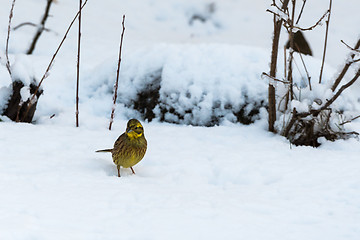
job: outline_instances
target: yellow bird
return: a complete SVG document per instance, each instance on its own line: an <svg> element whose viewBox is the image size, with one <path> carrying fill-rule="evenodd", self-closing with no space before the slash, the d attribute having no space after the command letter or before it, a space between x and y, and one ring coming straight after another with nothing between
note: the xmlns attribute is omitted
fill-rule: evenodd
<svg viewBox="0 0 360 240"><path fill-rule="evenodd" d="M112 154L113 162L116 164L118 172L118 177L120 177L120 165L124 168L130 168L135 175L135 172L132 167L138 163L144 156L147 149L147 141L144 135L144 131L143 127L140 122L136 119L132 119L128 121L126 131L122 134L119 137L115 142L113 148L111 149L98 150L95 152L111 152Z"/></svg>

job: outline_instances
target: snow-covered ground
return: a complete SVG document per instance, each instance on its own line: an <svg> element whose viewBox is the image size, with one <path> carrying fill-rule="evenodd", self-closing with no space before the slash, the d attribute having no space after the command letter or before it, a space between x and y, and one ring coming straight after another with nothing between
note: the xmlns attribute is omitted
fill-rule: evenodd
<svg viewBox="0 0 360 240"><path fill-rule="evenodd" d="M356 240L360 238L360 143L355 139L332 142L323 141L320 148L290 146L286 139L266 131L266 111L260 111L261 120L249 126L231 123L233 116L220 107L221 114L227 114L220 126L208 128L161 123L157 120L143 123L149 147L144 159L134 167L137 175L132 175L130 170L122 168L122 178L118 178L110 154L94 152L98 149L108 148L125 129L127 119L136 115L133 110L123 108L136 93L134 87L144 87L148 75L161 70L164 95L173 90L176 99L162 99L172 103L179 112L199 103L198 123L207 119L212 102L242 102L244 88L253 102L266 99L267 80L260 77L261 73L268 71L272 29L272 16L265 11L272 1L237 1L145 0L139 1L111 0L95 1L89 0L83 15L80 96L80 128L75 128L76 28L71 31L52 68L50 75L43 83L44 93L40 98L34 124L18 124L1 117L5 122L0 122L0 240L25 239L207 239ZM51 9L51 17L46 25L52 32L43 33L33 56L22 55L31 40L34 29L28 26L10 33L10 57L15 75L28 79L41 77L78 6L72 0L57 0ZM348 51L339 41L353 45L359 34L354 29L360 22L358 0L350 0L346 2L334 1L327 56L328 62L324 75L326 81L330 81L345 59ZM126 27L119 93L119 102L112 131L107 130L112 103L112 88L116 69L122 14L126 14ZM29 21L38 22L47 1L28 0L15 2L13 25ZM324 26L306 34L316 59L304 58L309 64L309 71L316 75L322 52ZM329 1L309 1L301 24L308 28L326 11ZM10 0L0 0L0 56L3 64ZM0 108L5 104L3 98L11 81L4 66L0 64ZM346 110L358 110L357 96L349 91L347 103ZM360 124L358 119L346 127L360 133ZM203 16L208 21L192 20L194 15ZM283 35L281 45L287 41Z"/></svg>
<svg viewBox="0 0 360 240"><path fill-rule="evenodd" d="M209 128L160 124L144 124L146 137L149 143L146 157L134 168L137 174L132 176L130 169L122 170L123 176L119 179L110 154L93 152L97 149L111 146L125 125L125 121L116 122L116 128L110 132L100 124L97 129L52 125L35 125L8 123L1 123L0 202L0 227L1 239L202 239L332 239L358 239L360 232L359 224L360 220L359 142L355 140L326 143L319 149L307 147L291 147L284 139L266 132L258 125L247 126L231 125Z"/></svg>

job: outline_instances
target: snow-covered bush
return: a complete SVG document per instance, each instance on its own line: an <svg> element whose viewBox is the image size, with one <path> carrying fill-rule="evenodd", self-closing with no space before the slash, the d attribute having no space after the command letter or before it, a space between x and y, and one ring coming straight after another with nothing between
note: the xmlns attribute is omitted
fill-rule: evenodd
<svg viewBox="0 0 360 240"><path fill-rule="evenodd" d="M24 55L19 54L15 56L13 63L11 67L11 76L5 76L5 74L1 74L3 78L7 78L9 82L8 86L4 86L0 88L0 115L3 115L14 121L21 122L32 122L33 118L36 108L38 100L43 91L41 88L37 91L34 98L32 96L35 92L37 88L38 84L33 72L31 63L28 57ZM1 68L2 68L2 73L6 72L4 64ZM28 108L30 100L32 104Z"/></svg>
<svg viewBox="0 0 360 240"><path fill-rule="evenodd" d="M320 145L318 139L322 137L332 141L338 139L345 139L359 133L351 131L346 131L344 117L349 117L348 111L355 111L359 104L356 97L350 96L353 94L341 94L347 89L354 84L360 75L360 65L356 64L359 60L355 58L355 54L359 54L360 38L354 48L347 46L352 52L340 73L332 76L325 76L330 73L325 67L325 61L328 31L331 12L331 1L328 9L322 17L312 26L308 28L301 28L298 24L305 6L304 1L300 13L295 13L296 1L286 1L273 1L271 8L267 10L274 15L274 35L271 55L270 74L263 73L270 79L269 86L269 130L274 132L278 131L292 143L296 145L308 145L316 147ZM326 19L325 38L322 61L318 68L319 74L308 71L308 67L313 68L314 66L304 61L303 53L312 54L309 45L307 51L301 51L299 42L297 42L296 35L299 30L304 31L311 30L321 25L323 19ZM285 48L289 48L287 60L285 62L286 69L284 75L279 74L276 76L277 59L279 46L278 45L280 34L282 26L286 29L289 36L289 41ZM295 64L300 72L304 77L295 76ZM346 75L349 68L353 63L354 71ZM277 127L275 127L275 122L276 116L280 116L277 123ZM299 69L300 62L303 69ZM305 37L301 40L305 43ZM305 79L302 82L298 79ZM279 82L282 84L275 84Z"/></svg>
<svg viewBox="0 0 360 240"><path fill-rule="evenodd" d="M219 124L224 120L249 124L260 118L261 109L265 107L267 103L266 98L267 84L261 77L261 68L267 66L266 51L256 48L215 44L203 45L163 45L138 50L124 57L121 69L119 85L119 103L140 113L140 117L150 121L154 119L167 122L206 126L211 126ZM110 70L106 68L107 74L97 74L92 79L92 88L108 91L112 90L115 68L114 61L110 64L102 64L100 68L107 65L113 66ZM101 87L105 82L106 88Z"/></svg>
<svg viewBox="0 0 360 240"><path fill-rule="evenodd" d="M322 85L313 81L311 91L308 84L307 84L294 88L294 99L289 103L287 111L285 110L284 101L279 98L278 120L276 126L280 133L288 138L290 142L296 145L301 145L320 146L319 139L323 137L329 140L333 141L337 139L344 139L357 133L348 130L344 124L346 120L352 119L354 115L360 111L358 99L355 92L350 91L340 96L330 105L324 108L325 105L334 97L336 93L332 92L331 87L333 77L330 77L326 74ZM279 96L285 96L288 89L285 85L279 86L278 91ZM328 68L328 73L331 72Z"/></svg>

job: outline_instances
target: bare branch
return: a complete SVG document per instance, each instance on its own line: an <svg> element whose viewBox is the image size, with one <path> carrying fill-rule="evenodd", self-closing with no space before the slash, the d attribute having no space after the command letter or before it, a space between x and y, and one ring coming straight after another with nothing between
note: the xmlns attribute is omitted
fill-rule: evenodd
<svg viewBox="0 0 360 240"><path fill-rule="evenodd" d="M37 24L35 24L31 22L25 22L23 23L22 23L12 28L14 31L24 26L28 25L39 28L40 26ZM43 28L44 31L50 32L51 30L47 28Z"/></svg>
<svg viewBox="0 0 360 240"><path fill-rule="evenodd" d="M322 107L316 110L312 110L308 112L304 112L300 113L297 114L298 117L306 117L310 115L316 116L317 115L322 111L328 109L329 106L339 97L341 93L349 87L356 82L360 75L360 68L359 68L356 73L354 77L346 84L343 85L333 96L333 97L328 100L327 101Z"/></svg>
<svg viewBox="0 0 360 240"><path fill-rule="evenodd" d="M360 118L360 115L359 115L355 117L350 120L340 123L339 125L343 125L351 122L357 119L358 118Z"/></svg>
<svg viewBox="0 0 360 240"><path fill-rule="evenodd" d="M299 55L303 65L308 79L309 87L310 91L312 91L311 80L311 76L310 76L305 63L303 59L302 54L298 45L298 44L295 43L295 47L296 47L298 51L297 51Z"/></svg>
<svg viewBox="0 0 360 240"><path fill-rule="evenodd" d="M272 13L273 15L278 17L279 19L277 20L283 20L284 22L288 22L290 17L289 14L287 6L286 8L280 8L275 2L274 0L271 6L275 7L276 8L278 12L274 11L275 10L268 9L265 11Z"/></svg>
<svg viewBox="0 0 360 240"><path fill-rule="evenodd" d="M65 40L72 26L79 15L80 13L80 11L77 12L77 13L70 24L63 38L60 43L51 60L49 64L36 89L32 95L23 118L24 118L27 116L28 112L31 107L33 103L37 93L39 90L41 85L45 78L47 78L49 74L49 72L55 59ZM82 10L86 4L88 0L85 0L85 1L80 10Z"/></svg>
<svg viewBox="0 0 360 240"><path fill-rule="evenodd" d="M82 0L79 0L79 7L78 24L79 22L78 31L78 44L77 63L77 72L76 91L76 127L79 127L79 90L80 72L80 54L81 36L81 20L82 4Z"/></svg>
<svg viewBox="0 0 360 240"><path fill-rule="evenodd" d="M296 108L294 108L292 114L292 116L289 122L284 130L282 134L283 136L288 137L288 135L297 118L298 114L296 110Z"/></svg>
<svg viewBox="0 0 360 240"><path fill-rule="evenodd" d="M332 104L344 90L351 86L359 77L360 75L360 68L359 68L356 73L354 77L346 84L344 84L332 98L326 102L326 104L319 110L322 110L326 108Z"/></svg>
<svg viewBox="0 0 360 240"><path fill-rule="evenodd" d="M34 27L38 27L38 25L34 23L30 22L25 22L23 23L16 25L18 26L13 27L13 30L16 30L24 26L29 25Z"/></svg>
<svg viewBox="0 0 360 240"><path fill-rule="evenodd" d="M29 48L27 52L27 54L32 54L35 48L36 44L42 33L45 29L45 24L47 19L49 15L50 7L53 1L54 0L47 0L47 4L45 10L45 12L41 21L40 26L39 26L37 31Z"/></svg>
<svg viewBox="0 0 360 240"><path fill-rule="evenodd" d="M111 130L112 125L114 117L115 111L115 109L117 97L118 83L120 71L121 58L122 48L123 38L125 30L125 24L124 26L125 19L125 15L123 15L122 26L122 31L121 35L119 52L118 63L116 80L114 88L114 90L113 105L111 115L109 126L109 130Z"/></svg>
<svg viewBox="0 0 360 240"><path fill-rule="evenodd" d="M302 15L306 2L306 0L303 0L303 3L299 14L297 19L296 23L297 25Z"/></svg>
<svg viewBox="0 0 360 240"><path fill-rule="evenodd" d="M289 83L289 90L287 93L285 101L285 110L286 112L289 101L293 100L293 94L294 96L293 87L293 65L292 67L293 61L293 56L295 47L294 46L294 31L293 33L294 22L295 12L296 0L292 0L292 6L291 17L289 23L289 34L290 50L289 55L287 76L287 80Z"/></svg>
<svg viewBox="0 0 360 240"><path fill-rule="evenodd" d="M282 18L277 20L275 14L273 19L274 25L274 34L273 38L271 55L270 72L269 76L275 77L276 75L277 64L278 50L279 40L280 36L281 28L283 22ZM276 120L276 109L275 90L274 86L271 84L269 84L268 89L268 101L269 111L268 109L269 117L269 131L274 132L275 132L275 129L274 124ZM289 0L284 0L282 3L282 9L285 11L288 7ZM275 3L275 1L272 2Z"/></svg>
<svg viewBox="0 0 360 240"><path fill-rule="evenodd" d="M9 40L10 36L11 28L11 23L13 16L13 11L15 3L16 0L13 0L9 16L8 30L7 34L6 47L5 56L6 54L6 67L10 75L10 77L12 77L11 68L8 53Z"/></svg>
<svg viewBox="0 0 360 240"><path fill-rule="evenodd" d="M329 3L329 7L328 12L329 10L328 18L326 22L326 30L325 35L323 55L321 67L320 72L319 80L319 84L320 84L322 80L322 76L325 60L326 53L327 47L327 42L329 26L330 19L331 15L332 1L333 0L330 0Z"/></svg>
<svg viewBox="0 0 360 240"><path fill-rule="evenodd" d="M320 25L321 25L322 20L329 14L330 14L330 12L328 9L321 18L313 25L307 28L303 28L296 26L293 27L296 29L298 29L302 31L307 31L312 30L316 27Z"/></svg>
<svg viewBox="0 0 360 240"><path fill-rule="evenodd" d="M283 17L279 16L281 15L269 9L266 10L266 11L273 14L274 15L278 17L283 20L285 20L281 18Z"/></svg>
<svg viewBox="0 0 360 240"><path fill-rule="evenodd" d="M356 53L360 53L360 50L355 48L353 48L347 44L342 40L341 39L341 43L342 43L352 51L354 51Z"/></svg>
<svg viewBox="0 0 360 240"><path fill-rule="evenodd" d="M355 53L352 53L350 57L350 61L347 61L347 62L337 78L334 83L331 89L332 89L333 93L342 80L346 73L349 68L354 61L351 60L353 60L355 56ZM360 38L359 38L354 48L350 48L353 49L359 49L360 47ZM355 60L356 63L358 61L356 60Z"/></svg>
<svg viewBox="0 0 360 240"><path fill-rule="evenodd" d="M289 84L289 82L287 81L281 80L271 76L268 74L264 72L263 71L262 75L267 77L275 81L280 82L284 84Z"/></svg>

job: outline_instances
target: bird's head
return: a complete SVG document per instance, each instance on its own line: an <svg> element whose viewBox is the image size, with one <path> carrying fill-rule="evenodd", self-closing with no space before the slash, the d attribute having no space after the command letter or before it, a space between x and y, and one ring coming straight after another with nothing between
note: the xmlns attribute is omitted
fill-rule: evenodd
<svg viewBox="0 0 360 240"><path fill-rule="evenodd" d="M126 132L127 136L131 139L135 139L142 136L144 132L143 126L141 124L137 119L132 119L128 121L127 126Z"/></svg>

